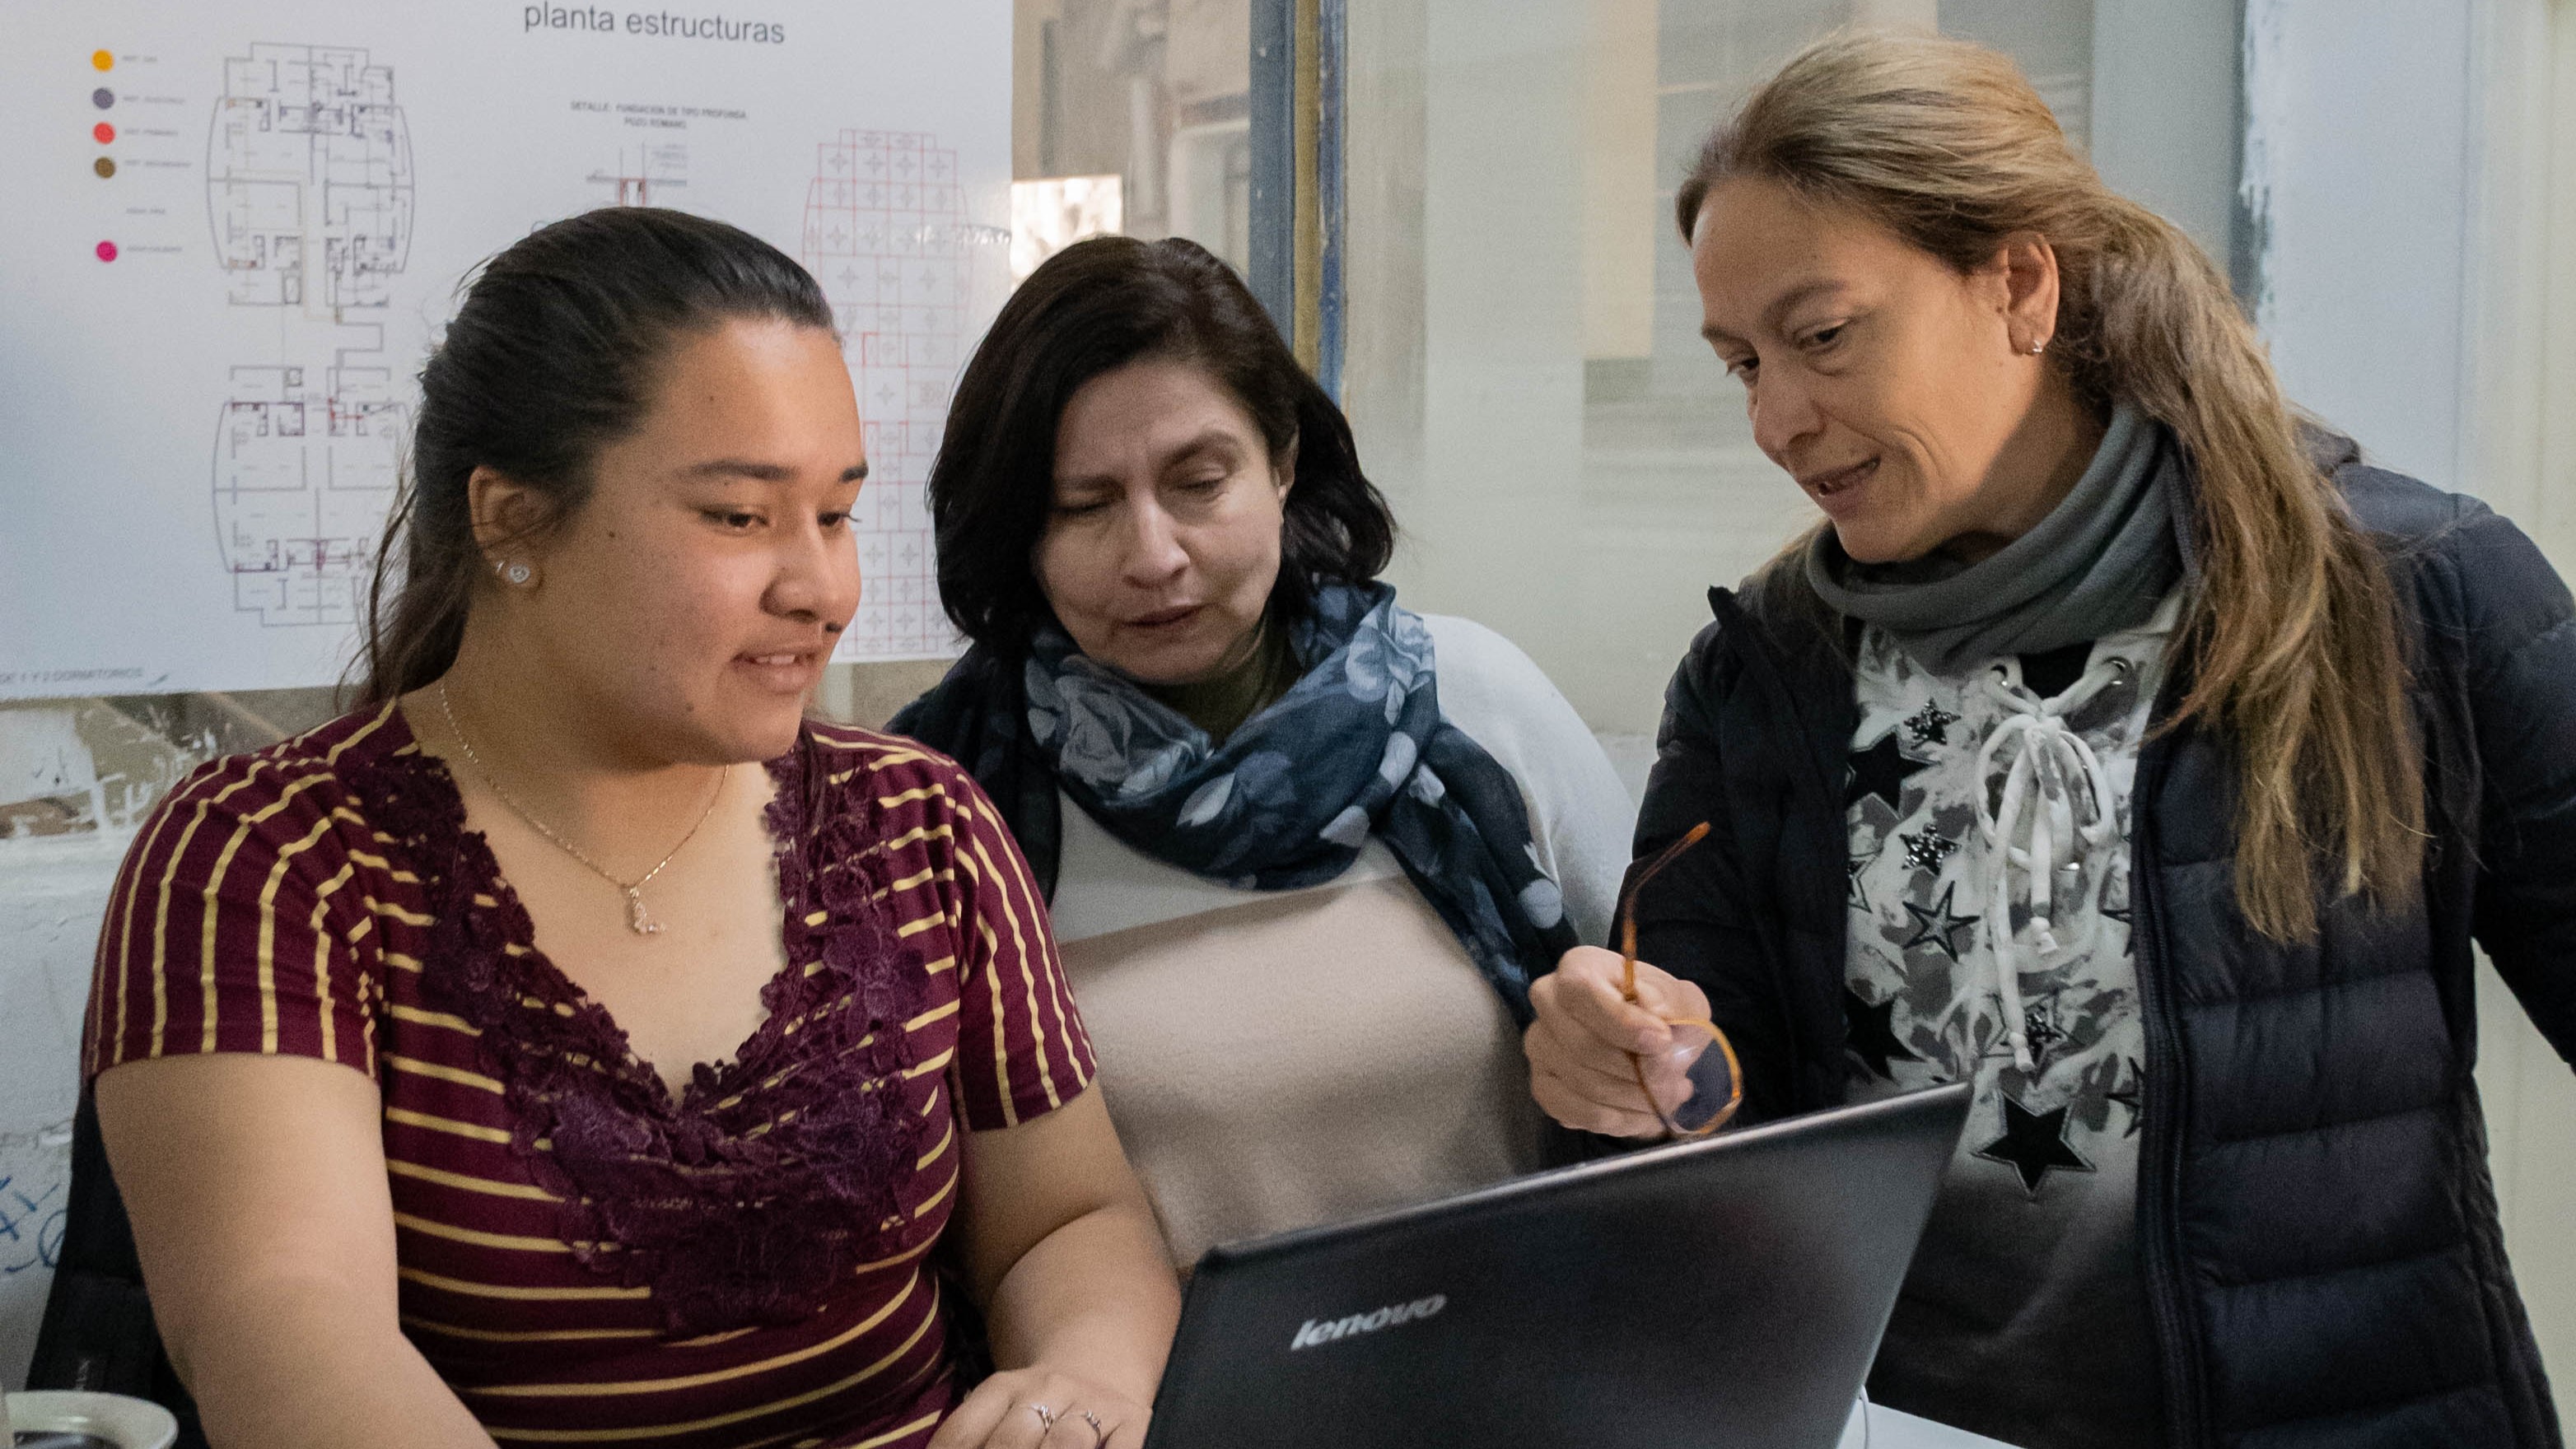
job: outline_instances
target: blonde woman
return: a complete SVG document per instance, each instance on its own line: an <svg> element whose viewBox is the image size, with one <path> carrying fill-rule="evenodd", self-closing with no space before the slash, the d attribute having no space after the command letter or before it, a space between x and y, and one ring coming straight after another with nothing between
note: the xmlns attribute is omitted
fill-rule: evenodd
<svg viewBox="0 0 2576 1449"><path fill-rule="evenodd" d="M1750 1120L1961 1079L1977 1083L1977 1107L1883 1344L1871 1388L1892 1404L2026 1445L2556 1445L2555 1414L2502 1248L2474 1090L2473 938L2564 1055L2576 1037L2576 628L2567 591L2525 537L2475 502L2363 464L2353 443L2300 422L2217 271L2174 227L2107 190L2004 57L1957 42L1850 33L1795 57L1709 143L1678 197L1712 347L1743 385L1757 440L1827 518L1716 609L1674 680L1636 845L1651 853L1706 819L1714 833L1643 892L1639 1006L1620 999L1616 956L1579 948L1536 986L1528 1047L1539 1101L1568 1126L1639 1137L1661 1130L1627 1054L1667 1102L1685 1088L1657 1014L1712 1014L1740 1052Z"/></svg>

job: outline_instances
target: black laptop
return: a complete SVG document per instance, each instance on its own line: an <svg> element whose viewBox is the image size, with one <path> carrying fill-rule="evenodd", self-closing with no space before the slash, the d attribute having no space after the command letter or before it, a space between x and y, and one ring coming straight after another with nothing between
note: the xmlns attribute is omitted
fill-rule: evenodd
<svg viewBox="0 0 2576 1449"><path fill-rule="evenodd" d="M1964 1083L1536 1175L1383 1215L1210 1249L1197 1267L1156 1404L1147 1449L1659 1449L1831 1449L1847 1420L1972 1101Z"/></svg>

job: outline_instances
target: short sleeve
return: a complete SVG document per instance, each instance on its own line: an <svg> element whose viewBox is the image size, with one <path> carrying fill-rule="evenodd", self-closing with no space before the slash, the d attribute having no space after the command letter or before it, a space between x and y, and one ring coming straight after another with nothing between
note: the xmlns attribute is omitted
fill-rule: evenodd
<svg viewBox="0 0 2576 1449"><path fill-rule="evenodd" d="M343 797L336 777L322 763L261 756L235 756L207 765L176 788L138 834L123 863L103 921L85 1027L84 1077L132 1060L223 1052L314 1057L376 1074L372 990L358 959L358 940L368 932L364 914L343 916L366 891L332 813Z"/></svg>
<svg viewBox="0 0 2576 1449"><path fill-rule="evenodd" d="M973 1130L1003 1129L1053 1110L1085 1091L1095 1072L1093 1052L1066 980L1047 912L1024 857L987 796L961 769L944 781L953 812L960 1004L954 1082L965 1123Z"/></svg>

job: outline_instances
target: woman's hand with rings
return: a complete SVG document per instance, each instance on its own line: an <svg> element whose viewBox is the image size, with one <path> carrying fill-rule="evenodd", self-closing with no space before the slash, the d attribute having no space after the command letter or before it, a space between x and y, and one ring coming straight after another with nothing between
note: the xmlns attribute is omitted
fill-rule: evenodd
<svg viewBox="0 0 2576 1449"><path fill-rule="evenodd" d="M933 1437L928 1449L1141 1449L1150 1415L1148 1409L1098 1385L1040 1367L1001 1372L984 1381L954 1410Z"/></svg>
<svg viewBox="0 0 2576 1449"><path fill-rule="evenodd" d="M1675 1031L1666 1020L1708 1016L1709 1003L1700 988L1640 961L1636 967L1636 1002L1622 997L1625 964L1619 953L1582 945L1565 953L1555 970L1532 985L1530 997L1536 1019L1523 1035L1534 1097L1543 1110L1567 1128L1612 1136L1653 1139L1667 1135L1664 1122L1638 1088L1639 1071L1668 1112L1691 1095L1688 1068L1709 1043L1707 1037Z"/></svg>

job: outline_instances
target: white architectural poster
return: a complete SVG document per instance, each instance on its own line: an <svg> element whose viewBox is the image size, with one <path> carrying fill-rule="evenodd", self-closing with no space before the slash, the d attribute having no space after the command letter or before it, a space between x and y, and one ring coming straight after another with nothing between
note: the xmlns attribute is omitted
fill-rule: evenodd
<svg viewBox="0 0 2576 1449"><path fill-rule="evenodd" d="M444 0L440 5L272 0L222 5L103 1L22 9L0 61L0 210L0 499L0 699L302 686L335 682L352 655L376 547L401 472L418 371L472 266L537 225L602 204L669 205L742 225L804 261L834 301L867 427L871 467L858 533L866 596L842 658L920 657L954 649L937 604L922 487L958 366L1008 288L1009 0L764 0L745 13Z"/></svg>

